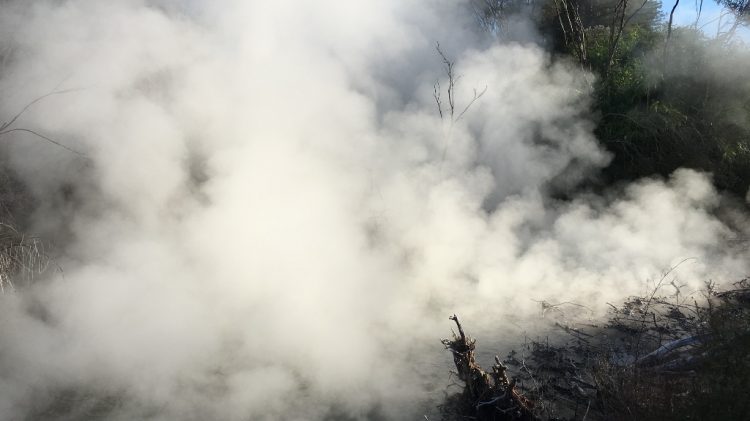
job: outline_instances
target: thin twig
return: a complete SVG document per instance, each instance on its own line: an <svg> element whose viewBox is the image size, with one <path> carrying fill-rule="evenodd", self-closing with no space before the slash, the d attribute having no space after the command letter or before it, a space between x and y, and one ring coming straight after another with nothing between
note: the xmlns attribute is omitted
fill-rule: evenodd
<svg viewBox="0 0 750 421"><path fill-rule="evenodd" d="M58 146L75 154L85 158L89 158L83 153L75 150L61 143L50 138L35 131L30 129L20 128L12 128L0 132L0 136L6 134L13 132L26 132L34 135L42 139Z"/></svg>

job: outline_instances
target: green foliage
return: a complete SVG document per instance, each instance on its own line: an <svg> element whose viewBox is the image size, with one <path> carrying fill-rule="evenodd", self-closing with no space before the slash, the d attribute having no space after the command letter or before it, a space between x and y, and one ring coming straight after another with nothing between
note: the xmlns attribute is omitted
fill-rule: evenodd
<svg viewBox="0 0 750 421"><path fill-rule="evenodd" d="M610 48L610 29L602 26L587 29L588 49L588 55L591 68L600 75L599 84L597 91L600 106L607 108L606 111L622 111L638 103L648 91L648 70L646 62L649 53L657 43L657 34L649 29L636 26L625 28L616 46Z"/></svg>
<svg viewBox="0 0 750 421"><path fill-rule="evenodd" d="M568 56L596 75L594 113L597 123L596 134L605 147L615 155L603 178L605 184L655 175L668 175L682 166L712 173L717 187L744 198L750 185L750 81L746 71L750 66L750 51L745 44L734 42L724 34L714 39L707 37L697 29L674 27L670 32L663 22L659 2L648 0L547 0L535 14L539 29L553 53ZM722 3L734 12L748 13L747 0ZM491 19L507 18L501 8L495 8ZM485 4L510 4L494 0Z"/></svg>
<svg viewBox="0 0 750 421"><path fill-rule="evenodd" d="M660 41L649 40L650 52L646 54L627 49L631 42L624 42L619 52L627 58L615 61L610 77L597 90L598 106L603 114L597 129L598 136L615 155L615 160L607 172L611 181L658 174L667 175L681 166L712 172L717 187L745 196L750 182L750 86L745 75L737 71L750 65L750 54L746 51L706 38L694 30L681 29L674 32L666 50Z"/></svg>

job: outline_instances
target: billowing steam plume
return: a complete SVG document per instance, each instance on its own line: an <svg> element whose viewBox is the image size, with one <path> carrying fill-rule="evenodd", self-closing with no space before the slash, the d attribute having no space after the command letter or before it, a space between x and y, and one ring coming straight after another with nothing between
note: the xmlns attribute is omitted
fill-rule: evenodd
<svg viewBox="0 0 750 421"><path fill-rule="evenodd" d="M450 326L446 317L455 311L477 324L495 320L486 330L501 330L509 313L521 318L537 314L537 300L574 301L595 309L626 294L641 292L664 270L689 257L675 272L690 289L707 280L735 279L746 272L746 262L724 244L733 234L711 214L719 199L706 175L684 170L667 180L640 181L606 197L578 194L562 202L550 192L569 191L609 161L592 134L588 97L592 77L563 62L555 62L536 44L492 44L473 31L467 7L452 1L351 1L51 0L4 2L0 11L3 57L0 115L5 121L37 97L62 90L30 106L15 124L56 140L84 157L21 131L3 136L4 155L37 204L26 229L56 242L58 270L0 297L0 419L82 417L98 411L110 419L200 420L213 419L416 419L441 397L447 370L438 340ZM448 77L435 43L454 66L454 88Z"/></svg>

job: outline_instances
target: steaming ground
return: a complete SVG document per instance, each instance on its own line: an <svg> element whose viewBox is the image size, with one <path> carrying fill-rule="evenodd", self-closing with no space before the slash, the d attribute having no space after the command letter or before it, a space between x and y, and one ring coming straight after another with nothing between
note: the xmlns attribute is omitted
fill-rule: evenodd
<svg viewBox="0 0 750 421"><path fill-rule="evenodd" d="M720 202L707 175L681 170L667 180L641 181L604 197L582 194L563 203L550 197L549 191L572 188L609 161L592 135L593 124L587 119L589 76L564 63L556 63L535 44L493 44L474 34L465 6L448 1L337 1L78 1L4 2L0 17L5 64L1 71L2 115L6 121L36 97L58 90L74 90L49 97L31 107L15 124L40 132L86 155L86 159L21 132L3 137L5 152L37 203L27 230L55 240L61 269L0 298L0 413L4 419L84 418L178 420L229 419L419 419L441 399L450 368L437 340L449 333L448 315L457 311L476 332L521 332L524 321L538 318L538 300L573 301L598 309L607 301L644 291L664 270L689 257L675 272L678 281L695 290L704 280L733 281L747 273L746 256L726 246L735 233L711 215ZM455 114L450 117L445 75L434 41L457 63ZM438 114L432 88L440 80L443 118ZM488 89L459 120L458 116L485 85Z"/></svg>

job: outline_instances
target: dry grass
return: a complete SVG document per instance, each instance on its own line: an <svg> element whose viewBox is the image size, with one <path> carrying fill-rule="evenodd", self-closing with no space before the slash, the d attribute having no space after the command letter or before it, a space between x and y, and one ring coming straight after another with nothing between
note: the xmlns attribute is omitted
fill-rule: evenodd
<svg viewBox="0 0 750 421"><path fill-rule="evenodd" d="M26 237L11 225L0 223L0 291L4 292L14 289L17 282L29 282L36 276L46 271L50 264L50 260L45 251L45 243L36 237Z"/></svg>

